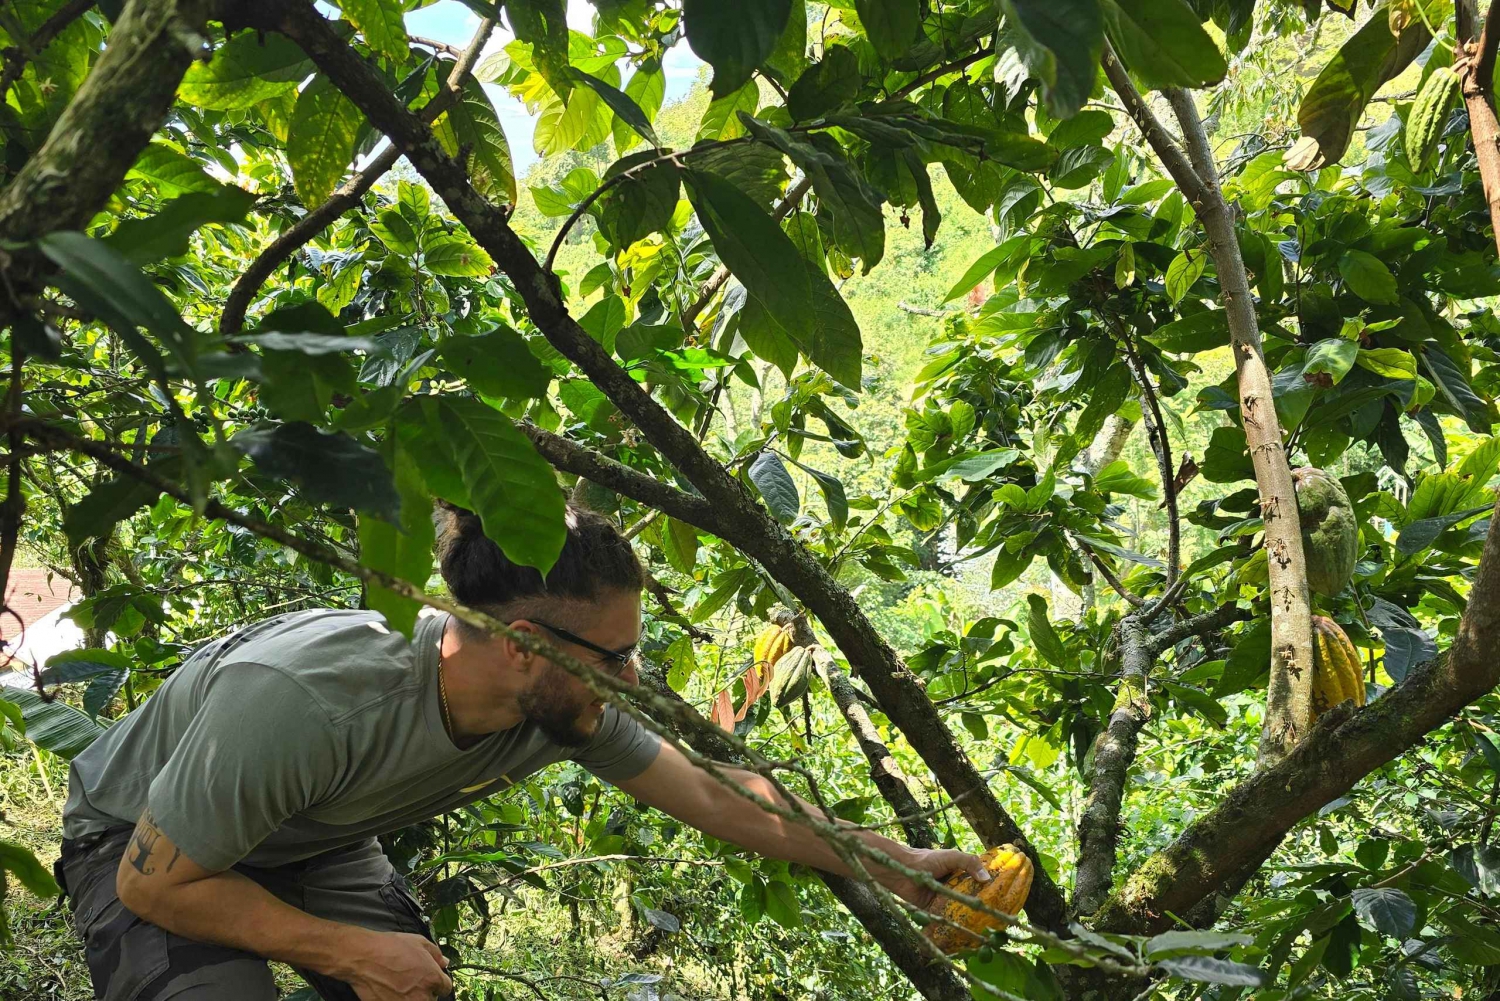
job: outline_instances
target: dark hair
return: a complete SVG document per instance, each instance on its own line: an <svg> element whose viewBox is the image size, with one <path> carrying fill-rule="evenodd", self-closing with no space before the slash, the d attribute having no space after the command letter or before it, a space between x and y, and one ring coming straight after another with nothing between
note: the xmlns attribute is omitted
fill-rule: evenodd
<svg viewBox="0 0 1500 1001"><path fill-rule="evenodd" d="M645 573L630 544L607 518L590 510L569 505L566 512L566 537L561 553L545 579L537 569L515 563L483 531L479 516L470 511L439 499L434 515L437 531L437 551L441 575L454 599L466 605L496 612L519 611L518 605L541 599L593 602L611 591L642 591Z"/></svg>

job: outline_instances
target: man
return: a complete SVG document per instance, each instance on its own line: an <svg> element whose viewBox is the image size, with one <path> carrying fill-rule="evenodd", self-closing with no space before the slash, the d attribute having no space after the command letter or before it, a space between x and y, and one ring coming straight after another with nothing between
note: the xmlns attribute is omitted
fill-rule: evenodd
<svg viewBox="0 0 1500 1001"><path fill-rule="evenodd" d="M555 761L571 759L638 799L714 836L763 854L848 874L831 849L804 827L782 820L722 786L554 663L440 614L419 619L411 641L389 630L378 613L315 609L257 623L199 649L142 707L117 723L73 761L58 873L72 904L98 998L113 1001L272 1001L277 995L265 960L291 964L324 998L342 1001L425 1001L450 995L453 987L417 904L374 837L492 795ZM439 563L451 595L634 684L643 571L628 542L602 516L569 510L566 545L548 576L510 562L466 510L440 506ZM961 868L988 879L975 856L955 851L921 851L865 831L858 836L914 868L941 877ZM893 871L876 869L877 878L908 900L926 904L929 895ZM778 796L762 777L739 771L735 780L773 800Z"/></svg>

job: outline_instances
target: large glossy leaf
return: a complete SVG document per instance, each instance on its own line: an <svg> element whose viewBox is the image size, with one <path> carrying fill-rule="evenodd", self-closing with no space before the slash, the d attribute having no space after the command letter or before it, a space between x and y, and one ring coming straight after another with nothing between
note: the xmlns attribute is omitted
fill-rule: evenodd
<svg viewBox="0 0 1500 1001"><path fill-rule="evenodd" d="M492 103L478 80L470 75L465 78L460 102L444 116L443 120L448 123L460 148L468 151L470 179L477 191L491 199L514 205L518 197L511 150Z"/></svg>
<svg viewBox="0 0 1500 1001"><path fill-rule="evenodd" d="M143 265L164 258L187 254L191 234L201 227L211 223L227 224L241 222L256 198L253 194L234 186L216 185L211 191L188 193L170 200L153 216L122 221L104 242L134 264Z"/></svg>
<svg viewBox="0 0 1500 1001"><path fill-rule="evenodd" d="M759 89L752 81L713 100L705 110L696 137L696 141L734 139L746 133L739 117L740 113L753 115L759 107ZM725 148L719 153L732 155L741 151ZM703 166L704 156L698 156L694 161L696 165Z"/></svg>
<svg viewBox="0 0 1500 1001"><path fill-rule="evenodd" d="M358 134L364 118L353 102L325 77L320 76L299 94L291 123L287 146L287 156L298 195L309 208L328 200L354 158Z"/></svg>
<svg viewBox="0 0 1500 1001"><path fill-rule="evenodd" d="M491 274L495 265L486 251L465 234L447 234L431 239L426 245L423 252L423 267L433 274L451 277L482 277Z"/></svg>
<svg viewBox="0 0 1500 1001"><path fill-rule="evenodd" d="M21 707L27 738L41 748L69 760L87 748L105 729L86 714L58 699L45 700L33 690L24 688L0 688L0 696Z"/></svg>
<svg viewBox="0 0 1500 1001"><path fill-rule="evenodd" d="M648 124L654 120L662 105L665 95L666 76L659 63L652 62L639 68L630 78L622 92L641 112ZM637 129L617 113L611 130L617 151L623 154L628 151L640 141L641 135Z"/></svg>
<svg viewBox="0 0 1500 1001"><path fill-rule="evenodd" d="M529 399L545 395L553 373L533 355L521 335L508 327L500 327L487 334L476 336L451 336L443 341L440 352L444 365L455 374L465 378L473 388L483 395L496 398Z"/></svg>
<svg viewBox="0 0 1500 1001"><path fill-rule="evenodd" d="M771 55L787 23L792 7L792 0L683 0L683 18L690 49L714 69L710 92L716 97L721 97L740 88L749 81L754 70Z"/></svg>
<svg viewBox="0 0 1500 1001"><path fill-rule="evenodd" d="M1032 594L1027 596L1028 608L1028 631L1033 646L1046 662L1056 667L1065 668L1069 666L1069 659L1066 650L1049 621L1046 600L1039 595Z"/></svg>
<svg viewBox="0 0 1500 1001"><path fill-rule="evenodd" d="M400 499L400 519L395 522L372 516L360 516L358 526L361 565L387 573L424 588L432 571L434 531L432 519L432 500L416 463L393 438L387 450L390 455L396 489ZM365 593L369 607L383 614L390 626L410 637L420 607L419 603L378 585L370 585Z"/></svg>
<svg viewBox="0 0 1500 1001"><path fill-rule="evenodd" d="M1357 32L1346 40L1337 53L1330 59L1303 98L1297 114L1303 136L1286 156L1286 165L1295 170L1312 170L1340 161L1365 108L1382 84L1401 73L1432 39L1420 21L1407 24L1398 37L1392 34L1390 22L1383 9L1369 18Z"/></svg>
<svg viewBox="0 0 1500 1001"><path fill-rule="evenodd" d="M506 0L504 5L506 16L518 40L532 45L534 64L558 97L566 98L572 89L573 83L569 71L569 31L566 18L566 0Z"/></svg>
<svg viewBox="0 0 1500 1001"><path fill-rule="evenodd" d="M595 76L575 70L572 75L575 81L584 84L594 90L617 117L654 147L660 147L661 143L643 109L629 95Z"/></svg>
<svg viewBox="0 0 1500 1001"><path fill-rule="evenodd" d="M48 686L85 681L102 675L129 671L132 666L131 661L119 653L101 648L86 648L61 652L49 658L40 678L42 685Z"/></svg>
<svg viewBox="0 0 1500 1001"><path fill-rule="evenodd" d="M399 519L400 499L393 484L390 470L377 452L342 432L326 433L305 422L298 421L284 424L258 424L238 432L230 443L251 458L261 472L270 477L289 480L303 489L311 500L339 508L366 511L394 520Z"/></svg>
<svg viewBox="0 0 1500 1001"><path fill-rule="evenodd" d="M867 273L883 258L885 246L884 218L881 208L882 198L849 163L837 143L827 137L813 136L803 139L741 113L742 123L756 138L781 150L811 180L821 203L833 214L835 241L848 256L861 259L863 273Z"/></svg>
<svg viewBox="0 0 1500 1001"><path fill-rule="evenodd" d="M404 21L402 4L396 0L340 0L339 5L344 16L363 36L370 48L394 63L400 64L408 58L410 49Z"/></svg>
<svg viewBox="0 0 1500 1001"><path fill-rule="evenodd" d="M1127 68L1148 88L1201 87L1219 82L1227 74L1227 63L1215 42L1203 29L1195 11L1182 0L1101 0L1107 34Z"/></svg>
<svg viewBox="0 0 1500 1001"><path fill-rule="evenodd" d="M860 22L876 51L886 58L892 58L902 54L918 40L921 21L921 12L918 0L855 0L855 6Z"/></svg>
<svg viewBox="0 0 1500 1001"><path fill-rule="evenodd" d="M766 212L722 178L691 169L684 173L695 208L721 259L765 308L769 319L782 328L812 362L852 389L860 386L861 346L859 331L850 310L821 269L809 267L785 233Z"/></svg>
<svg viewBox="0 0 1500 1001"><path fill-rule="evenodd" d="M858 58L850 48L844 45L830 44L825 49L821 60L809 68L798 78L788 93L786 105L795 121L805 121L816 118L853 100L860 91L863 81L859 68Z"/></svg>
<svg viewBox="0 0 1500 1001"><path fill-rule="evenodd" d="M774 452L762 451L751 464L748 471L749 476L774 516L782 522L789 522L795 519L800 510L800 498L796 485L781 458Z"/></svg>
<svg viewBox="0 0 1500 1001"><path fill-rule="evenodd" d="M269 98L295 90L299 82L313 72L313 63L293 41L278 33L247 30L236 34L217 50L208 64L198 63L189 68L179 89L181 99L195 106L217 110L236 110L252 108Z"/></svg>
<svg viewBox="0 0 1500 1001"><path fill-rule="evenodd" d="M1093 89L1098 72L1104 37L1104 20L1098 0L1001 0L1010 24L1016 27L1021 57L1033 76L1042 81L1049 108L1057 117L1069 117L1081 108Z"/></svg>
<svg viewBox="0 0 1500 1001"><path fill-rule="evenodd" d="M164 143L154 141L145 148L127 174L128 178L145 180L154 184L161 196L169 198L192 192L214 192L223 186L208 174L202 163Z"/></svg>
<svg viewBox="0 0 1500 1001"><path fill-rule="evenodd" d="M554 564L565 540L565 501L551 468L506 416L475 399L445 396L410 401L398 415L398 427L402 442L421 469L428 486L435 495L478 513L486 535L513 561L547 571Z"/></svg>
<svg viewBox="0 0 1500 1001"><path fill-rule="evenodd" d="M601 230L613 246L622 249L652 233L666 230L677 208L680 186L678 167L674 161L660 158L653 148L626 156L611 166L604 176L606 181L628 171L628 176L617 182L595 203Z"/></svg>

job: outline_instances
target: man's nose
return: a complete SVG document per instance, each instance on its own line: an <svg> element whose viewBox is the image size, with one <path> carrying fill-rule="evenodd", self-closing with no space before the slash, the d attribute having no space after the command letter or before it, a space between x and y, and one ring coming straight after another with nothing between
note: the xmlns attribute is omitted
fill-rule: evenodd
<svg viewBox="0 0 1500 1001"><path fill-rule="evenodd" d="M638 658L632 657L625 665L619 676L621 680L625 681L631 685L637 685L639 682L639 675L637 670Z"/></svg>

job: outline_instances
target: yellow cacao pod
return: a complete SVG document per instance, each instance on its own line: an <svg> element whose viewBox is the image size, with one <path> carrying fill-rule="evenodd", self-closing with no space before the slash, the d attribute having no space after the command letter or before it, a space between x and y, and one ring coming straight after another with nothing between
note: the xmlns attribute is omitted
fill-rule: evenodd
<svg viewBox="0 0 1500 1001"><path fill-rule="evenodd" d="M993 877L988 883L981 883L968 873L957 873L946 880L946 885L963 894L977 897L989 907L1006 914L1017 914L1024 905L1033 879L1034 869L1031 860L1012 844L1007 844L991 849L982 856L983 864ZM947 954L983 946L987 932L1003 926L998 919L953 900L944 898L942 917L952 924L934 921L925 928L925 935Z"/></svg>
<svg viewBox="0 0 1500 1001"><path fill-rule="evenodd" d="M778 625L769 625L757 637L753 645L754 661L757 666L768 664L773 665L792 648L792 632L789 628Z"/></svg>
<svg viewBox="0 0 1500 1001"><path fill-rule="evenodd" d="M1315 717L1345 701L1352 700L1356 706L1364 706L1366 699L1362 666L1357 651L1340 626L1333 619L1320 615L1312 615L1314 649L1313 708Z"/></svg>

